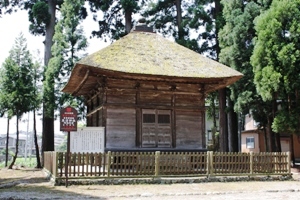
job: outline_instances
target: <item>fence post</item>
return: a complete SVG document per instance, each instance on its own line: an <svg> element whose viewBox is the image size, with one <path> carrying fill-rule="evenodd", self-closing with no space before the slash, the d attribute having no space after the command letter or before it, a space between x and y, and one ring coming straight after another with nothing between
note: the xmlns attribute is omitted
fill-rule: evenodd
<svg viewBox="0 0 300 200"><path fill-rule="evenodd" d="M111 151L108 151L107 156L107 176L110 177L110 173L111 163Z"/></svg>
<svg viewBox="0 0 300 200"><path fill-rule="evenodd" d="M206 154L206 166L207 176L211 175L210 174L210 151L207 151Z"/></svg>
<svg viewBox="0 0 300 200"><path fill-rule="evenodd" d="M214 174L213 159L213 153L215 152L211 151L208 151L207 153L208 159L207 163L208 167L208 175L210 176Z"/></svg>
<svg viewBox="0 0 300 200"><path fill-rule="evenodd" d="M160 156L160 151L156 151L155 154L155 176L158 176L160 172L159 173L160 169L160 162L159 164Z"/></svg>
<svg viewBox="0 0 300 200"><path fill-rule="evenodd" d="M250 155L250 175L254 174L253 173L253 153L251 150Z"/></svg>
<svg viewBox="0 0 300 200"><path fill-rule="evenodd" d="M53 161L54 159L54 167L53 165L54 168L53 175L55 179L58 173L58 152L54 152L53 154L54 156Z"/></svg>
<svg viewBox="0 0 300 200"><path fill-rule="evenodd" d="M288 174L291 174L291 153L289 150L287 153L287 164Z"/></svg>
<svg viewBox="0 0 300 200"><path fill-rule="evenodd" d="M279 168L278 167L279 161L278 163L279 158L278 160L279 153L275 152L272 154L272 156L274 159L274 172L272 173L277 173Z"/></svg>

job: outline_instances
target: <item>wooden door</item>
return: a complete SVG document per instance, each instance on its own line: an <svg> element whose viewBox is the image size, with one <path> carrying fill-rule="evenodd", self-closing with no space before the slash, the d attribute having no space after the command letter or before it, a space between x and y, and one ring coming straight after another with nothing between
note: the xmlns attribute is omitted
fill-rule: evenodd
<svg viewBox="0 0 300 200"><path fill-rule="evenodd" d="M167 147L171 147L172 142L171 127L170 110L152 110L144 109L142 112L143 119L142 122L142 147L149 147L153 148L158 147L162 148Z"/></svg>

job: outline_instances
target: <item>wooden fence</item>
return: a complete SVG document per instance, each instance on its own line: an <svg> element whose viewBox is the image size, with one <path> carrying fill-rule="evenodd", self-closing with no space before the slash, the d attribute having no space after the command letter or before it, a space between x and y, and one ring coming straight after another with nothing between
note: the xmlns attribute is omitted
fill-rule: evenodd
<svg viewBox="0 0 300 200"><path fill-rule="evenodd" d="M225 176L273 175L287 175L291 174L290 164L290 156L289 152L279 153L242 153L200 152L118 152L96 153L70 153L70 157L68 167L68 178L81 178L132 177L158 177L181 176ZM66 178L66 152L44 152L45 164L45 168L56 178Z"/></svg>

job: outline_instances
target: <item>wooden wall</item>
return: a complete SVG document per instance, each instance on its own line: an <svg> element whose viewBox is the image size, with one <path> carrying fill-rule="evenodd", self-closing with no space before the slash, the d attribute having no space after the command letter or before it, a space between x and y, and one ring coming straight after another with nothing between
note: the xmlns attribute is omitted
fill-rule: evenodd
<svg viewBox="0 0 300 200"><path fill-rule="evenodd" d="M87 98L86 104L88 108L87 121L87 126L102 126L106 127L106 148L142 148L142 114L145 109L151 109L159 111L170 110L170 123L172 136L171 141L171 148L190 149L200 149L205 148L205 141L204 98L202 90L204 86L197 84L190 84L178 83L129 80L125 80L112 78L101 79L100 83L95 90L94 94Z"/></svg>
<svg viewBox="0 0 300 200"><path fill-rule="evenodd" d="M176 111L176 147L179 148L192 148L199 149L203 148L202 140L201 127L202 129L200 121L202 120L201 112L181 111Z"/></svg>
<svg viewBox="0 0 300 200"><path fill-rule="evenodd" d="M136 140L136 126L135 115L136 117L135 109L126 109L108 108L107 111L106 137L106 147L109 148L135 148L136 146L135 142Z"/></svg>

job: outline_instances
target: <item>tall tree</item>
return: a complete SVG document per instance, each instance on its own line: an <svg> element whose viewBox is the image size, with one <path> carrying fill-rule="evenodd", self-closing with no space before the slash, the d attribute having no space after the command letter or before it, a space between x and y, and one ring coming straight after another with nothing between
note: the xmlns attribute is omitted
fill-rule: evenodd
<svg viewBox="0 0 300 200"><path fill-rule="evenodd" d="M198 36L197 40L200 40L201 44L201 52L199 53L204 53L213 59L218 60L220 51L218 36L220 28L223 26L224 22L222 14L222 5L220 4L220 0L196 0L195 3L188 8L188 11L190 19L188 23L189 27L190 27L196 31Z"/></svg>
<svg viewBox="0 0 300 200"><path fill-rule="evenodd" d="M258 34L255 44L254 51L251 59L251 63L254 67L253 70L255 75L254 80L258 93L262 96L263 100L273 102L272 108L273 112L272 129L278 133L282 132L295 133L299 133L300 118L299 113L300 109L298 96L300 85L300 79L298 75L300 71L298 67L300 63L300 40L299 36L300 32L300 26L299 22L300 18L300 0L273 0L270 9L257 18L255 25L255 28ZM276 143L275 150L280 151L280 143L277 138ZM277 110L279 103L281 108Z"/></svg>
<svg viewBox="0 0 300 200"><path fill-rule="evenodd" d="M90 0L91 11L96 12L100 9L103 13L103 17L98 22L99 26L99 30L91 32L93 35L106 40L116 40L130 32L132 28L133 20L132 16L139 11L144 0L108 0L104 1ZM97 20L97 16L94 16L94 19Z"/></svg>
<svg viewBox="0 0 300 200"><path fill-rule="evenodd" d="M205 23L204 17L200 14L204 14L206 16L207 12L204 12L203 3L198 6L199 1L195 1L194 5L190 1L176 0L159 0L156 2L150 1L142 15L146 17L149 24L154 26L156 30L165 36L169 37L173 37L176 42L188 48L200 53L204 52L199 42L202 36L191 37L192 31L190 30L199 31L200 26ZM199 16L203 17L200 20ZM205 45L202 46L206 47Z"/></svg>
<svg viewBox="0 0 300 200"><path fill-rule="evenodd" d="M44 35L45 37L44 46L45 44L44 59L44 75L43 79L48 81L44 81L46 90L45 88L43 95L43 122L42 145L42 156L44 151L54 151L54 122L55 118L54 114L55 102L51 100L55 99L55 83L54 81L55 77L45 77L48 75L53 75L51 72L52 68L48 70L48 65L50 60L52 56L51 48L53 44L53 38L55 30L56 18L56 12L60 7L64 0L23 0L25 1L20 1L19 6L29 11L29 19L31 23L30 28L32 34L37 35ZM80 16L84 18L87 16L86 10L83 6L80 11Z"/></svg>
<svg viewBox="0 0 300 200"><path fill-rule="evenodd" d="M218 90L219 98L219 130L219 137L220 145L219 150L223 152L225 152L229 151L228 144L228 123L226 112L226 88L223 88ZM215 6L215 10L214 13L213 18L215 22L214 27L215 25L215 48L214 48L216 55L216 60L219 61L220 48L219 43L219 31L223 25L222 20L222 10L220 2L220 0L215 0L214 2Z"/></svg>
<svg viewBox="0 0 300 200"><path fill-rule="evenodd" d="M13 115L12 111L9 108L9 101L7 99L6 94L2 91L0 91L0 117L3 117L6 113L7 119L7 130L6 139L5 156L5 167L7 167L8 163L9 144L10 121ZM4 74L5 72L6 71L2 68L0 68L0 74ZM2 76L0 76L0 82L1 84L4 80L3 81Z"/></svg>
<svg viewBox="0 0 300 200"><path fill-rule="evenodd" d="M37 35L41 35L45 36L44 45L44 70L43 74L46 75L47 68L49 61L52 56L51 49L53 42L54 28L56 21L56 13L57 7L63 2L56 0L24 0L19 2L18 6L22 9L28 10L29 20L31 23L29 28L32 34ZM42 157L44 151L54 151L54 110L52 110L54 102L46 100L50 99L55 94L51 93L43 92L43 119L42 142Z"/></svg>
<svg viewBox="0 0 300 200"><path fill-rule="evenodd" d="M253 83L254 74L252 70L253 68L249 61L252 54L254 45L252 41L256 34L253 21L256 17L260 15L261 11L269 7L269 1L260 1L260 3L255 0L251 1L245 0L246 1L234 0L223 0L220 2L224 5L223 13L225 24L219 33L219 40L221 49L220 54L220 62L221 62L243 73L244 77L230 87L230 98L233 102L234 111L237 113L247 114L251 111L256 121L259 121L264 128L267 124L267 120L264 120L270 112L269 107L262 100L259 94L257 94L255 85ZM234 145L233 140L229 144Z"/></svg>
<svg viewBox="0 0 300 200"><path fill-rule="evenodd" d="M194 5L189 8L189 12L193 17L189 22L189 26L197 30L204 27L205 29L201 32L199 32L198 40L202 41L200 53L204 53L213 59L219 61L220 48L219 41L219 30L223 27L224 23L223 14L222 16L223 9L220 0L196 0ZM232 144L237 140L233 136L238 134L232 133L238 131L232 127L238 126L233 113L230 109L228 116L226 111L227 105L226 103L227 91L226 87L218 90L218 95L210 94L210 98L218 98L219 112L219 132L217 141L219 145L215 147L216 150L225 151L237 151L237 148L229 148L228 143ZM235 147L234 144L229 147ZM228 138L233 139L228 141ZM228 126L230 123L231 127ZM215 103L218 101L214 101Z"/></svg>
<svg viewBox="0 0 300 200"><path fill-rule="evenodd" d="M65 0L60 9L61 15L60 19L55 27L55 33L53 39L54 43L52 47L52 52L53 56L50 61L46 73L46 78L44 82L45 87L44 89L47 93L56 94L53 96L47 96L52 98L46 100L56 102L50 110L58 110L56 109L67 105L71 105L76 107L80 107L81 115L84 110L83 100L79 98L75 99L70 95L62 94L61 89L66 83L75 63L84 55L83 52L87 46L87 41L84 35L83 29L79 26L82 19L82 15L80 14L84 1L82 0ZM55 87L52 86L53 82L55 83Z"/></svg>
<svg viewBox="0 0 300 200"><path fill-rule="evenodd" d="M32 71L33 79L33 83L35 87L33 89L33 95L35 96L35 100L36 101L32 102L33 106L33 126L34 142L36 155L36 159L37 163L36 168L42 168L42 165L40 157L40 149L38 143L37 135L36 122L36 110L38 110L41 106L42 101L42 97L41 92L42 94L42 88L39 84L41 83L42 73L41 74L42 71L40 62L36 61L33 66Z"/></svg>
<svg viewBox="0 0 300 200"><path fill-rule="evenodd" d="M22 34L14 41L16 42L11 50L9 57L6 59L3 65L3 70L0 87L1 94L0 96L2 100L0 102L4 103L2 107L6 107L6 109L16 116L16 151L12 162L9 166L10 170L14 164L18 154L19 132L19 120L22 115L23 114L32 110L33 106L32 102L36 101L35 100L35 96L33 92L35 87L33 79L32 70L33 65L31 55L27 48L26 40Z"/></svg>
<svg viewBox="0 0 300 200"><path fill-rule="evenodd" d="M168 0L160 0L156 2L151 2L148 6L148 8L144 14L145 16L149 18L150 22L154 25L156 29L164 35L166 35L173 36L176 40L180 40L184 39L185 34L184 31L183 9L184 6L186 10L186 4L184 4L182 0L174 0L176 1Z"/></svg>
<svg viewBox="0 0 300 200"><path fill-rule="evenodd" d="M61 4L65 1L61 0L13 0L11 1L5 1L4 4L0 4L1 11L4 13L11 13L19 8L23 9L28 10L29 17L29 21L31 22L30 28L31 33L35 35L41 35L45 36L44 45L45 45L44 56L44 64L43 79L46 80L45 74L52 74L47 72L47 68L49 61L52 56L51 48L53 43L53 37L55 29L56 19L56 13L58 9L59 11ZM55 98L54 89L54 77L52 83L48 82L47 89L43 94L43 133L42 156L44 151L54 151L54 121L55 117L53 107L54 109L54 101L47 101ZM87 12L84 6L80 10L80 15L83 19L87 16ZM98 3L98 1L90 0L91 3L96 2ZM49 77L48 80L52 80ZM49 89L50 86L53 89ZM46 83L46 81L43 82Z"/></svg>
<svg viewBox="0 0 300 200"><path fill-rule="evenodd" d="M6 145L5 160L5 167L7 167L8 163L8 156L9 148L8 150L9 144L9 134L10 120L8 116L7 121L7 130L6 141Z"/></svg>

